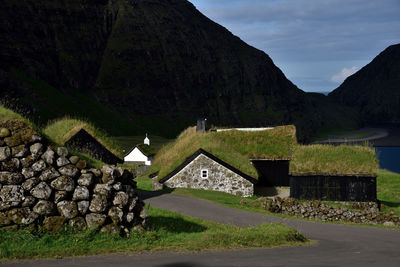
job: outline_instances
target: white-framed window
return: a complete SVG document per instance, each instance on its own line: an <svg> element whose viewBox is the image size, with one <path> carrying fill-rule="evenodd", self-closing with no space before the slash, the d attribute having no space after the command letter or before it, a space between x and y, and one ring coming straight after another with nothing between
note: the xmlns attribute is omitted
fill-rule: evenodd
<svg viewBox="0 0 400 267"><path fill-rule="evenodd" d="M207 179L208 177L208 170L206 169L202 169L201 172L201 176L203 179Z"/></svg>

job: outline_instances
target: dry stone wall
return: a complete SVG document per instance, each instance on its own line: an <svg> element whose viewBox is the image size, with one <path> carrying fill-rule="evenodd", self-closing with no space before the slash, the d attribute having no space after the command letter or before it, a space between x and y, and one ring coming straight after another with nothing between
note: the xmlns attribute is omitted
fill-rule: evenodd
<svg viewBox="0 0 400 267"><path fill-rule="evenodd" d="M360 223L383 224L389 226L400 225L400 217L391 212L392 213L384 213L379 211L379 205L375 202L340 202L341 206L332 206L320 201L310 201L300 202L292 198L281 198L277 197L272 199L260 198L256 201L261 207L272 212L296 216L309 219L316 219L324 221L338 221ZM244 200L241 204L245 205Z"/></svg>
<svg viewBox="0 0 400 267"><path fill-rule="evenodd" d="M103 166L101 170L87 167L86 161L70 154L66 148L47 145L45 140L33 129L26 124L18 120L11 120L0 124L0 229L17 229L21 227L27 227L33 230L41 230L51 232L57 232L67 226L77 229L98 229L102 232L121 233L129 233L130 229L141 231L145 230L146 220L146 213L143 202L138 198L133 174L127 170L113 166Z"/></svg>

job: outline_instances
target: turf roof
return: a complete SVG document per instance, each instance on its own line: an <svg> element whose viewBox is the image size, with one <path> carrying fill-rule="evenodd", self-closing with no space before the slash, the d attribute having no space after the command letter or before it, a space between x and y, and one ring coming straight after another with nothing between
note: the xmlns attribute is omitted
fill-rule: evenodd
<svg viewBox="0 0 400 267"><path fill-rule="evenodd" d="M51 139L55 142L60 145L64 145L68 140L76 134L82 129L83 129L99 142L101 144L118 157L122 158L121 149L105 132L99 129L89 122L79 119L67 117L60 119L56 120L50 123L45 127L44 132Z"/></svg>
<svg viewBox="0 0 400 267"><path fill-rule="evenodd" d="M152 165L151 172L159 171L158 177L161 179L174 170L199 149L203 149L212 154L233 167L250 176L256 178L257 176L257 171L251 163L249 159L269 159L273 160L284 159L290 159L291 152L291 148L297 144L296 137L296 131L294 126L281 126L270 130L251 132L242 131L208 132L196 132L196 127L191 127L187 129L174 141L166 145L158 152Z"/></svg>
<svg viewBox="0 0 400 267"><path fill-rule="evenodd" d="M379 165L373 148L366 146L352 146L342 145L338 146L328 145L311 145L307 146L296 146L294 149L292 160L290 164L290 174L296 176L318 175L357 176L377 176L378 167Z"/></svg>

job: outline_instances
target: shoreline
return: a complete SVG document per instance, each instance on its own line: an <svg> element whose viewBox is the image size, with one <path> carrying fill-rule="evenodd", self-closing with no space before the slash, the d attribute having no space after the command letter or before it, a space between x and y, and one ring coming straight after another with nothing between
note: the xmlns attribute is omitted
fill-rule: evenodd
<svg viewBox="0 0 400 267"><path fill-rule="evenodd" d="M371 146L376 147L400 147L400 127L386 127L384 128L364 128L359 130L359 132L363 132L372 131L377 132L373 136L357 139L351 139L351 136L347 137L335 138L314 142L311 144L326 144L339 145L343 144L356 145L364 145L367 141Z"/></svg>

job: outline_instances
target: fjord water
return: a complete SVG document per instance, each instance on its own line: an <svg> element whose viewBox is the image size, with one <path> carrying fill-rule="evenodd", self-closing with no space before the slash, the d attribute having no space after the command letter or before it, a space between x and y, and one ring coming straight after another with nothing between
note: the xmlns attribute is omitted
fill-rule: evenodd
<svg viewBox="0 0 400 267"><path fill-rule="evenodd" d="M386 169L393 172L400 173L400 147L398 146L396 147L375 147L375 149L377 156L379 160L379 164L381 169Z"/></svg>

